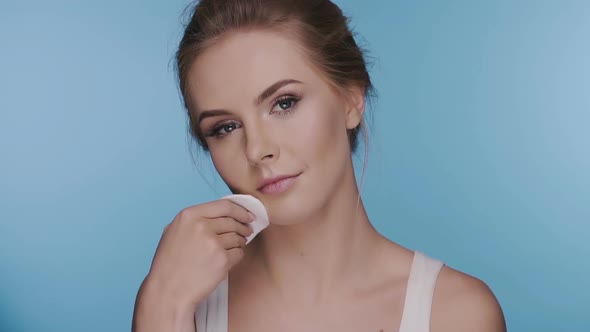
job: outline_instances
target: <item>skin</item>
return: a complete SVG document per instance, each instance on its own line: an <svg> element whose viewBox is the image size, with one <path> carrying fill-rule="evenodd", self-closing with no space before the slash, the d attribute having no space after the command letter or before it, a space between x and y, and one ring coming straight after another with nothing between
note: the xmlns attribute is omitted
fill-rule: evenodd
<svg viewBox="0 0 590 332"><path fill-rule="evenodd" d="M374 229L359 197L346 130L355 127L361 122L365 106L361 87L335 88L321 71L308 61L298 41L279 31L251 30L228 33L196 59L189 74L190 90L195 118L204 117L199 125L210 151L212 160L221 177L234 193L250 194L261 200L267 208L272 224L244 249L243 259L230 270L229 331L397 331L401 320L406 286L414 253L385 238ZM431 332L490 331L506 331L501 308L489 288L480 280L446 266L439 275L433 302ZM279 194L268 194L258 190L263 179L280 175L298 175L291 187ZM297 80L283 86L263 100L256 101L260 94L275 83L284 80Z"/></svg>

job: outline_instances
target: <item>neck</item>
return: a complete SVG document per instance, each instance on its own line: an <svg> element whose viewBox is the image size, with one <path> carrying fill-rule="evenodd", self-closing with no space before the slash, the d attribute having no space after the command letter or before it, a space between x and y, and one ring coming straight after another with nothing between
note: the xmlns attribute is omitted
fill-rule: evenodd
<svg viewBox="0 0 590 332"><path fill-rule="evenodd" d="M382 244L382 238L370 223L352 175L352 184L344 182L343 187L354 188L354 190L339 190L326 207L314 217L302 224L269 228L253 241L248 265L255 270L248 269L250 274L256 276L277 294L291 302L315 303L326 301L329 295L342 293L343 289L350 288L351 283L360 282L366 278L368 269Z"/></svg>

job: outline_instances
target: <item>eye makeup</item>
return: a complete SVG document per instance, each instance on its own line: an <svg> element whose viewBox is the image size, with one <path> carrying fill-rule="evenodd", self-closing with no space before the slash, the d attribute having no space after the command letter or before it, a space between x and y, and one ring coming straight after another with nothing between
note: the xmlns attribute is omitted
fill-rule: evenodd
<svg viewBox="0 0 590 332"><path fill-rule="evenodd" d="M234 121L226 121L217 124L210 129L206 131L205 137L211 137L220 138L230 134L235 130L241 128L240 124ZM223 134L222 131L226 131Z"/></svg>
<svg viewBox="0 0 590 332"><path fill-rule="evenodd" d="M298 104L302 98L300 95L293 93L287 93L281 95L273 100L270 104L271 108L269 114L279 116L281 117L290 115L295 111ZM221 121L215 124L209 129L205 129L203 130L205 138L210 138L208 137L219 139L226 137L236 130L242 128L242 124L234 120L224 120L226 121Z"/></svg>
<svg viewBox="0 0 590 332"><path fill-rule="evenodd" d="M301 99L298 95L292 94L286 94L280 96L273 101L271 105L272 105L271 109L270 114L276 114L280 116L284 116L288 115L294 111L295 111L296 107L298 103ZM279 108L277 111L277 107Z"/></svg>

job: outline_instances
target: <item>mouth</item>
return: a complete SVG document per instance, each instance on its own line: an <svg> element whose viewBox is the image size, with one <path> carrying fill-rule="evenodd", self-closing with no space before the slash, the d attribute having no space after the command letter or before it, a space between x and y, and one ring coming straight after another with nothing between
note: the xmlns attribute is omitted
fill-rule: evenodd
<svg viewBox="0 0 590 332"><path fill-rule="evenodd" d="M277 194L281 193L285 191L292 186L297 179L301 173L294 175L287 175L264 179L261 186L257 190L265 194Z"/></svg>

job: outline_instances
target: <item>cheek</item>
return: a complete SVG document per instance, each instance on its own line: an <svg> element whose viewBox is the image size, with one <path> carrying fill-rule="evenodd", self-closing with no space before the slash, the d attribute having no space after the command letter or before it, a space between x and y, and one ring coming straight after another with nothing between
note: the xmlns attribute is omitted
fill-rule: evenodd
<svg viewBox="0 0 590 332"><path fill-rule="evenodd" d="M314 161L326 161L329 159L337 158L341 151L346 148L347 140L346 133L346 129L343 116L339 116L338 111L325 106L317 106L307 110L305 114L297 119L297 123L294 124L297 129L297 146L299 153L304 155L309 162Z"/></svg>
<svg viewBox="0 0 590 332"><path fill-rule="evenodd" d="M216 170L219 174L222 180L230 185L236 181L232 178L239 177L239 164L235 161L238 154L234 153L228 149L211 149L210 152L210 156L214 166Z"/></svg>

